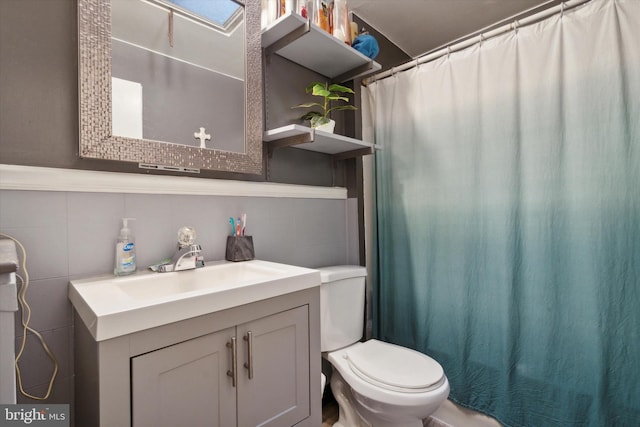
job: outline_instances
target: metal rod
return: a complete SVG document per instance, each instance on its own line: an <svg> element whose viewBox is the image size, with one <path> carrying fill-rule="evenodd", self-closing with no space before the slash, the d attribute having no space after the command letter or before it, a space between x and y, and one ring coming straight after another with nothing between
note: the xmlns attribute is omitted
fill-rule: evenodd
<svg viewBox="0 0 640 427"><path fill-rule="evenodd" d="M226 342L226 347L231 349L231 369L227 371L227 376L232 377L232 386L236 388L237 380L237 372L236 368L237 362L237 352L236 337L232 337L230 342Z"/></svg>
<svg viewBox="0 0 640 427"><path fill-rule="evenodd" d="M389 77L399 72L413 68L421 64L430 62L453 52L461 50L508 32L520 27L533 24L541 21L556 14L563 14L568 10L575 8L591 1L592 0L569 0L558 4L554 7L549 7L539 12L533 13L546 5L559 1L557 0L551 0L540 5L530 9L463 37L455 40L447 44L434 49L403 64L386 71L377 74L363 80L365 86L376 81Z"/></svg>
<svg viewBox="0 0 640 427"><path fill-rule="evenodd" d="M168 34L170 48L174 46L174 13L173 9L169 9L169 15Z"/></svg>
<svg viewBox="0 0 640 427"><path fill-rule="evenodd" d="M253 353L252 332L248 331L246 336L242 337L247 343L248 352L247 353L248 362L244 362L244 366L248 371L248 378L249 380L253 379L253 375L254 371L253 368Z"/></svg>

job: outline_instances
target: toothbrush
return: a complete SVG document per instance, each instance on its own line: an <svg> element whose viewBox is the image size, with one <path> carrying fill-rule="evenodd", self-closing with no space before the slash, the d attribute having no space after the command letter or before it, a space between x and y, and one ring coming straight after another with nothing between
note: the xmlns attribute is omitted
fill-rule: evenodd
<svg viewBox="0 0 640 427"><path fill-rule="evenodd" d="M231 235L234 236L236 235L236 228L235 223L233 217L230 217L229 220L229 222L231 226Z"/></svg>
<svg viewBox="0 0 640 427"><path fill-rule="evenodd" d="M236 227L236 231L234 235L236 236L240 236L241 230L241 221L240 217L237 218Z"/></svg>
<svg viewBox="0 0 640 427"><path fill-rule="evenodd" d="M241 235L244 236L245 234L246 227L247 221L247 215L248 214L244 213L242 215L242 220Z"/></svg>

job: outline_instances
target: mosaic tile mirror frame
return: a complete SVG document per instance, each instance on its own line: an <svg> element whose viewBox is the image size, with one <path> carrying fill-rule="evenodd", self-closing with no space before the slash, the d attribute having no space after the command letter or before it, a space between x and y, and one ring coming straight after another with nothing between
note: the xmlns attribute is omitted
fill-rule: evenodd
<svg viewBox="0 0 640 427"><path fill-rule="evenodd" d="M117 136L112 135L112 69L111 2L103 0L78 0L79 74L80 146L80 157L130 162L142 164L167 166L181 170L196 171L200 169L255 174L262 173L262 67L260 23L260 0L234 0L244 8L245 43L244 71L245 75L244 106L244 149L228 151L154 140Z"/></svg>

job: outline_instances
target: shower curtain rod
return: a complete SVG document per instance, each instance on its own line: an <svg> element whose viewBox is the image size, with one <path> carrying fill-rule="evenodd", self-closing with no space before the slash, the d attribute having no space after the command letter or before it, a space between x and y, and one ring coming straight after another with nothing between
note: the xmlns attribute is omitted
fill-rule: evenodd
<svg viewBox="0 0 640 427"><path fill-rule="evenodd" d="M408 70L424 63L430 62L448 54L464 49L478 43L524 26L536 23L559 13L561 14L568 10L575 8L591 1L592 0L573 0L563 1L555 6L547 8L537 13L530 14L550 3L558 2L556 0L551 0L547 2L477 31L434 49L410 61L398 66L364 79L361 83L365 86L376 81L389 77L399 72Z"/></svg>

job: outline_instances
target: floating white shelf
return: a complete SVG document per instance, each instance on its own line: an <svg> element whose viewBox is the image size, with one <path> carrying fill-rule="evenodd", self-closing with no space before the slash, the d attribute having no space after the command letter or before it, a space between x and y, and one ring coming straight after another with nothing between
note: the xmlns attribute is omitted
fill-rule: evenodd
<svg viewBox="0 0 640 427"><path fill-rule="evenodd" d="M292 124L264 132L263 141L269 143L270 149L286 146L292 146L296 148L328 154L338 158L344 158L355 157L373 153L377 147L374 143L365 142L352 138L317 130L304 126Z"/></svg>
<svg viewBox="0 0 640 427"><path fill-rule="evenodd" d="M300 65L315 71L335 81L342 82L374 73L380 70L382 66L320 28L308 22L308 20L295 13L290 13L280 18L263 30L262 35L262 45L268 57L271 53L275 53Z"/></svg>

